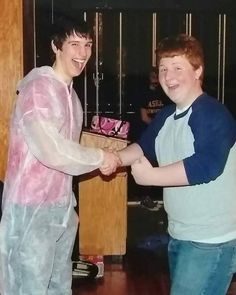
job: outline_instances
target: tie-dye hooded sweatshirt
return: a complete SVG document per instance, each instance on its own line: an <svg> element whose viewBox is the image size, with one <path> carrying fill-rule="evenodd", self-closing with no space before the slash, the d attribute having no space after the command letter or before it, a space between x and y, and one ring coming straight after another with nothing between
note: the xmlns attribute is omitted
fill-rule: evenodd
<svg viewBox="0 0 236 295"><path fill-rule="evenodd" d="M70 86L63 82L55 73L52 67L44 66L32 70L19 84L17 89L18 93L14 110L11 121L9 149L8 161L3 200L3 209L9 202L21 205L32 205L61 204L61 206L65 206L69 203L72 192L72 176L86 173L96 169L100 166L103 159L103 153L101 149L83 147L78 143L81 131L83 116L81 104L71 84Z"/></svg>

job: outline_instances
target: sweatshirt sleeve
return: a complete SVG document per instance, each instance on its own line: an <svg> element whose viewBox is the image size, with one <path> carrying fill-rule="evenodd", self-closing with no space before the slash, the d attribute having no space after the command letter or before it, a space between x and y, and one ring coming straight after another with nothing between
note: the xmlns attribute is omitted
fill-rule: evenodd
<svg viewBox="0 0 236 295"><path fill-rule="evenodd" d="M42 163L46 166L59 171L72 175L80 175L97 169L101 164L103 160L103 151L100 149L81 146L79 143L75 142L67 135L62 131L64 122L63 119L66 114L62 114L63 110L57 98L57 93L53 93L51 88L45 89L44 83L32 83L32 85L20 93L18 110L20 119L20 127L26 142L31 153Z"/></svg>
<svg viewBox="0 0 236 295"><path fill-rule="evenodd" d="M203 104L199 103L192 106L193 110L189 120L189 125L191 128L194 138L194 154L183 160L188 180L191 185L205 183L207 183L214 180L222 174L226 164L230 150L235 143L236 137L236 124L234 119L226 108L220 103L216 101L214 102L206 100Z"/></svg>

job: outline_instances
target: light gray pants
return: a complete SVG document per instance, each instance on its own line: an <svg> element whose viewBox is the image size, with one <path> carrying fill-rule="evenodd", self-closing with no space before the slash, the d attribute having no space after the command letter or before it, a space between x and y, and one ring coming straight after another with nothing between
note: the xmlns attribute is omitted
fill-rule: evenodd
<svg viewBox="0 0 236 295"><path fill-rule="evenodd" d="M56 206L47 206L45 205L38 207L14 205L10 205L4 210L0 230L0 285L1 295L71 295L72 269L71 257L78 224L78 217L72 205L68 208Z"/></svg>

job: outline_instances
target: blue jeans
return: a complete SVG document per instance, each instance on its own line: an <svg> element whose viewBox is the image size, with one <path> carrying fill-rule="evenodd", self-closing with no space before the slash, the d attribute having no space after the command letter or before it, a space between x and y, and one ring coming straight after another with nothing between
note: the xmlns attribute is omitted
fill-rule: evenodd
<svg viewBox="0 0 236 295"><path fill-rule="evenodd" d="M225 295L229 287L234 272L236 272L236 240L224 243L214 244L203 243L187 241L182 241L171 238L169 242L168 249L170 271L171 283L171 295Z"/></svg>

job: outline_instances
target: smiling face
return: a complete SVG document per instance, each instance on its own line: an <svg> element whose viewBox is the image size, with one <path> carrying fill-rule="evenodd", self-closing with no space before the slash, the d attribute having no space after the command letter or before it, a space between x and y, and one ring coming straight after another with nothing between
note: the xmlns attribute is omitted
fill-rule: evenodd
<svg viewBox="0 0 236 295"><path fill-rule="evenodd" d="M159 72L159 81L163 89L169 98L181 109L185 107L190 106L197 97L202 94L202 84L204 73L204 56L202 47L199 41L191 35L181 34L176 36L167 37L160 41L157 48L157 61Z"/></svg>
<svg viewBox="0 0 236 295"><path fill-rule="evenodd" d="M159 68L159 81L164 91L167 95L180 109L185 107L191 105L194 100L202 93L201 82L200 78L202 71L201 65L196 71L185 56L174 56L172 57L164 57L160 59Z"/></svg>
<svg viewBox="0 0 236 295"><path fill-rule="evenodd" d="M58 76L66 83L69 85L74 77L79 76L83 70L87 63L91 55L92 45L92 39L73 33L66 38L62 45L61 49L57 48L52 41L52 49L55 54L56 59L53 67Z"/></svg>

